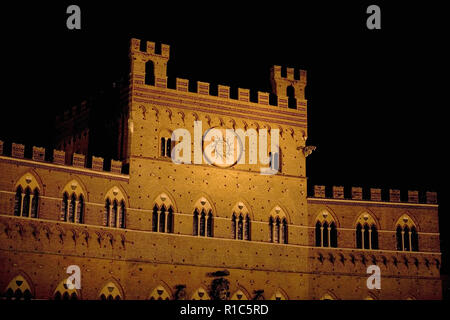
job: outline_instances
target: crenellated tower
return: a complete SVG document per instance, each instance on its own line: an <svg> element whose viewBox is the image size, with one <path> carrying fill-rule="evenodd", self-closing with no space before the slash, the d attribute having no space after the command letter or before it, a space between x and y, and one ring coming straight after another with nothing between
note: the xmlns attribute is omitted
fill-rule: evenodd
<svg viewBox="0 0 450 320"><path fill-rule="evenodd" d="M307 81L307 74L306 70L299 70L298 76L296 76L295 68L287 68L286 77L282 77L282 67L276 65L271 68L271 83L273 95L282 96L292 97L299 100L305 100L305 89Z"/></svg>
<svg viewBox="0 0 450 320"><path fill-rule="evenodd" d="M143 80L145 84L154 85L157 87L167 87L167 65L170 53L170 46L166 44L161 44L161 52L157 53L155 49L155 42L147 41L144 46L140 39L132 39L131 42L130 52L131 70L131 76L137 79Z"/></svg>

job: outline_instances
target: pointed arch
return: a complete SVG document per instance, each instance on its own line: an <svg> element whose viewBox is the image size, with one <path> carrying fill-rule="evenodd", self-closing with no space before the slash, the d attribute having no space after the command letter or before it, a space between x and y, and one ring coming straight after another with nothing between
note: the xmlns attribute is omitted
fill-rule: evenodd
<svg viewBox="0 0 450 320"><path fill-rule="evenodd" d="M326 222L330 225L333 222L335 222L337 228L339 228L340 224L335 213L329 208L325 207L318 210L316 215L315 217L312 221L314 225L315 225L317 221L321 222L322 225L324 223L322 222Z"/></svg>
<svg viewBox="0 0 450 320"><path fill-rule="evenodd" d="M280 288L278 288L274 293L270 299L271 300L289 300L287 295L285 291Z"/></svg>
<svg viewBox="0 0 450 320"><path fill-rule="evenodd" d="M163 192L156 197L154 201L153 211L152 218L152 231L157 231L162 232L173 233L174 221L174 207L175 209L174 203L171 197L167 193Z"/></svg>
<svg viewBox="0 0 450 320"><path fill-rule="evenodd" d="M356 218L355 222L355 230L356 248L361 249L367 249L371 250L378 249L378 239L379 221L369 210L365 210Z"/></svg>
<svg viewBox="0 0 450 320"><path fill-rule="evenodd" d="M61 196L65 192L70 195L74 193L78 199L81 194L87 202L88 200L88 194L86 186L84 184L79 177L75 177L67 183L64 187L61 192Z"/></svg>
<svg viewBox="0 0 450 320"><path fill-rule="evenodd" d="M205 196L201 196L194 204L193 221L193 235L205 236L209 237L213 237L214 223L213 225L214 217L214 210L212 206L210 201Z"/></svg>
<svg viewBox="0 0 450 320"><path fill-rule="evenodd" d="M194 291L194 292L191 297L191 300L212 300L207 292L207 291L204 287L201 287Z"/></svg>
<svg viewBox="0 0 450 320"><path fill-rule="evenodd" d="M232 294L230 300L250 300L250 296L247 291L243 287L239 286L237 290Z"/></svg>
<svg viewBox="0 0 450 320"><path fill-rule="evenodd" d="M165 190L161 192L154 198L154 199L152 203L154 205L156 204L160 209L164 204L166 208L172 207L175 213L176 211L177 213L177 208L175 199L170 192L169 192Z"/></svg>
<svg viewBox="0 0 450 320"><path fill-rule="evenodd" d="M397 250L402 251L419 251L419 241L418 228L415 222L410 215L405 213L400 216L396 223L396 232L397 246Z"/></svg>
<svg viewBox="0 0 450 320"><path fill-rule="evenodd" d="M242 201L238 201L232 209L232 215L231 219L232 227L232 235L233 239L246 240L251 240L251 214L249 210L247 205Z"/></svg>
<svg viewBox="0 0 450 320"><path fill-rule="evenodd" d="M323 208L319 210L319 211L314 220L315 224L315 245L318 247L338 247L338 222L334 213L330 210Z"/></svg>
<svg viewBox="0 0 450 320"><path fill-rule="evenodd" d="M9 283L7 287L6 287L4 291L4 295L7 299L22 300L30 300L34 298L34 290L31 282L28 276L26 276L23 272L19 272L19 274L14 277Z"/></svg>
<svg viewBox="0 0 450 320"><path fill-rule="evenodd" d="M410 228L414 226L418 231L419 227L412 215L408 212L401 215L398 219L395 224L395 228L396 227L400 225L402 227L407 226Z"/></svg>
<svg viewBox="0 0 450 320"><path fill-rule="evenodd" d="M56 300L80 300L81 294L80 296L80 291L74 288L73 289L69 289L66 283L67 279L63 279L58 285L55 289L53 293L53 299Z"/></svg>
<svg viewBox="0 0 450 320"><path fill-rule="evenodd" d="M75 223L84 223L85 205L87 198L87 193L86 188L79 178L75 178L68 182L65 186L62 191L62 200L60 220L63 221Z"/></svg>
<svg viewBox="0 0 450 320"><path fill-rule="evenodd" d="M322 300L339 300L335 294L330 291L328 291L319 299Z"/></svg>
<svg viewBox="0 0 450 320"><path fill-rule="evenodd" d="M15 191L14 204L14 215L17 216L29 217L34 218L38 218L39 212L39 202L40 196L43 192L42 182L39 177L35 172L30 170L24 174L16 181L14 191Z"/></svg>
<svg viewBox="0 0 450 320"><path fill-rule="evenodd" d="M114 227L125 228L126 214L126 209L128 205L128 200L123 189L118 186L114 186L107 191L105 198L104 221L103 219L104 226Z"/></svg>
<svg viewBox="0 0 450 320"><path fill-rule="evenodd" d="M281 243L286 244L288 239L288 232L289 218L285 211L281 207L277 205L270 211L269 220L269 236L270 242Z"/></svg>
<svg viewBox="0 0 450 320"><path fill-rule="evenodd" d="M375 225L377 229L380 229L380 224L378 219L374 213L371 210L365 209L357 215L356 218L353 223L353 226L356 226L359 222L363 227L366 223L370 227L371 225Z"/></svg>
<svg viewBox="0 0 450 320"><path fill-rule="evenodd" d="M172 300L172 294L170 290L166 284L162 283L153 289L148 299L151 300Z"/></svg>
<svg viewBox="0 0 450 320"><path fill-rule="evenodd" d="M14 190L16 190L18 186L21 186L24 191L28 186L31 190L39 189L38 190L42 193L40 194L44 194L43 184L41 179L39 175L33 170L28 170L23 174L22 174L15 184Z"/></svg>
<svg viewBox="0 0 450 320"><path fill-rule="evenodd" d="M102 288L99 294L99 299L102 300L122 300L124 299L124 295L123 290L118 282L114 279L109 279L106 283Z"/></svg>

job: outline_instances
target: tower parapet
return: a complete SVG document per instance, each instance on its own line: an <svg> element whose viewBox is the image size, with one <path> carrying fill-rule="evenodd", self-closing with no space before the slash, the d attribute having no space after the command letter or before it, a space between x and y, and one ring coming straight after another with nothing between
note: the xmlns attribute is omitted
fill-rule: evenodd
<svg viewBox="0 0 450 320"><path fill-rule="evenodd" d="M131 67L131 83L141 85L149 85L161 88L172 89L183 92L190 92L203 95L211 95L211 86L209 82L197 81L193 83L186 79L176 78L175 84L175 88L168 88L167 65L169 58L170 45L161 44L161 53L156 53L155 48L155 43L148 41L144 44L138 39L133 38L131 41L130 51ZM241 88L237 88L237 101L256 103L268 106L275 106L300 110L302 112L306 112L307 101L305 99L304 90L306 86L306 70L298 70L299 77L294 68L287 68L287 77L281 77L281 66L274 66L271 71L271 76L272 92L275 96L273 100L269 92L262 92L258 91L256 95L256 102L252 97L250 89ZM227 99L231 99L229 86L219 84L217 88L217 97Z"/></svg>
<svg viewBox="0 0 450 320"><path fill-rule="evenodd" d="M104 171L104 158L93 156L91 168L87 166L87 160L86 155L74 153L72 157L72 161L71 165L66 162L65 152L60 150L53 150L52 161L45 160L46 148L33 146L32 151L31 160L38 162L43 162L52 163L56 165L79 168L86 169L91 169L97 171ZM12 143L10 153L12 158L23 159L27 159L25 156L25 145L22 144ZM123 165L122 161L111 160L110 172L117 174L122 174ZM4 142L0 140L0 156L5 157L4 148Z"/></svg>
<svg viewBox="0 0 450 320"><path fill-rule="evenodd" d="M271 78L272 92L278 96L282 96L291 97L301 100L305 100L305 95L304 91L307 83L307 74L306 70L298 70L298 77L296 77L296 73L294 68L287 68L287 73L286 77L283 77L281 72L283 67L275 65L271 69Z"/></svg>
<svg viewBox="0 0 450 320"><path fill-rule="evenodd" d="M401 191L397 189L389 189L388 195L384 200L382 197L383 190L380 188L369 188L370 192L368 196L363 197L363 188L359 187L351 187L351 192L350 196L345 197L344 186L332 186L332 193L327 192L326 186L322 185L314 185L312 188L312 197L315 198L349 200L384 202L406 203L423 204L437 204L437 193L435 192L426 191L423 198L419 196L419 191L415 190L415 191L408 190L407 193L408 197L403 200L400 198Z"/></svg>
<svg viewBox="0 0 450 320"><path fill-rule="evenodd" d="M148 84L154 85L157 87L167 88L167 65L170 54L170 46L166 44L161 44L161 53L156 53L155 48L155 43L150 41L141 44L141 40L133 38L131 40L130 53L132 80L142 84L149 82Z"/></svg>

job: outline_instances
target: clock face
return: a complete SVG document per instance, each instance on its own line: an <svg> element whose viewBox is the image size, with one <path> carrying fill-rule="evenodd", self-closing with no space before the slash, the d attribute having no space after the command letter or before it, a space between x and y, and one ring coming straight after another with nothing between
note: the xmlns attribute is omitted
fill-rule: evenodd
<svg viewBox="0 0 450 320"><path fill-rule="evenodd" d="M203 136L203 153L205 161L209 164L220 167L231 167L237 164L243 155L243 143L233 129L224 127L213 127L207 130L206 130Z"/></svg>

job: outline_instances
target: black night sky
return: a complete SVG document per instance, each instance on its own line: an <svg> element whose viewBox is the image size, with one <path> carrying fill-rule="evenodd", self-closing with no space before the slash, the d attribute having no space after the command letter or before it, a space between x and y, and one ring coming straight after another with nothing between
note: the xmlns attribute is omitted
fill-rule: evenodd
<svg viewBox="0 0 450 320"><path fill-rule="evenodd" d="M317 146L317 150L308 157L307 175L311 184L362 186L437 191L440 208L440 227L449 222L447 193L444 189L444 136L446 103L439 97L446 92L443 67L445 43L443 9L436 5L396 1L397 5L381 2L330 1L258 2L252 7L239 2L174 3L161 5L154 1L128 1L115 4L106 1L45 3L3 5L1 23L2 41L3 109L0 118L0 139L40 146L48 146L51 140L53 119L56 112L73 105L102 87L111 84L126 69L129 39L133 37L169 44L171 48L169 77L177 77L262 91L270 91L269 66L279 65L308 70L306 97L308 101L308 144ZM371 4L379 4L382 14L382 30L366 29L366 7ZM81 30L67 30L66 25L66 7L71 4L79 4L82 16ZM444 253L443 270L448 273L448 235L441 230L441 246Z"/></svg>

